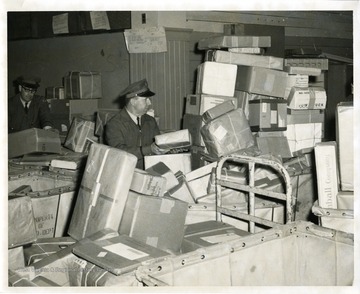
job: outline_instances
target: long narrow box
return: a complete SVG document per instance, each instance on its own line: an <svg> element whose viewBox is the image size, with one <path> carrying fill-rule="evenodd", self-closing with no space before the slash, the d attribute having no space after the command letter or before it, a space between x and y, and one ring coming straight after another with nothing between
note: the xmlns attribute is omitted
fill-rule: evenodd
<svg viewBox="0 0 360 294"><path fill-rule="evenodd" d="M237 36L225 35L223 36L218 36L202 39L198 43L198 50L211 49L229 48L248 47L271 47L271 36Z"/></svg>
<svg viewBox="0 0 360 294"><path fill-rule="evenodd" d="M59 99L64 99L64 88L63 86L59 86L55 87L55 86L53 87L47 87L45 90L46 95L46 99L50 99L54 98Z"/></svg>
<svg viewBox="0 0 360 294"><path fill-rule="evenodd" d="M121 150L100 144L94 143L91 146L78 195L74 209L68 232L70 236L77 240L84 238L102 229L107 228L117 230L119 226L123 210L125 207L127 197L130 187L137 160L136 156Z"/></svg>
<svg viewBox="0 0 360 294"><path fill-rule="evenodd" d="M337 209L337 195L339 190L338 185L338 172L337 161L336 142L330 141L332 142L324 142L316 144L314 149L315 153L316 173L317 178L317 182L319 206L323 208L328 208Z"/></svg>
<svg viewBox="0 0 360 294"><path fill-rule="evenodd" d="M340 178L341 190L346 191L353 191L354 189L354 137L356 137L354 134L354 108L352 102L342 102L337 105L336 116L336 140L338 145L339 151L339 166Z"/></svg>
<svg viewBox="0 0 360 294"><path fill-rule="evenodd" d="M288 58L284 59L284 66L304 67L317 68L321 69L322 70L328 70L328 59L322 58Z"/></svg>
<svg viewBox="0 0 360 294"><path fill-rule="evenodd" d="M58 133L42 129L36 128L29 129L9 134L8 137L8 158L12 158L21 156L26 154L37 153L61 153L61 141Z"/></svg>
<svg viewBox="0 0 360 294"><path fill-rule="evenodd" d="M187 203L173 198L161 197L156 197L143 195L130 191L128 197L119 229L119 234L124 234L146 244L165 250L169 250L175 252L179 252L184 233L184 228L188 207Z"/></svg>
<svg viewBox="0 0 360 294"><path fill-rule="evenodd" d="M240 66L239 64L237 73L236 84L235 89L238 90L263 95L283 98L287 97L288 78L288 74L282 71L252 66Z"/></svg>
<svg viewBox="0 0 360 294"><path fill-rule="evenodd" d="M88 150L90 142L97 142L98 138L94 135L95 129L95 122L89 121L79 118L74 118L72 122L71 126L64 143L64 147L66 147L71 150L77 152L85 152Z"/></svg>
<svg viewBox="0 0 360 294"><path fill-rule="evenodd" d="M94 241L74 247L72 251L74 254L89 261L98 266L107 270L116 275L120 275L134 270L144 262L152 259L169 255L170 254L152 246L145 244L125 235L120 235L120 236L104 240Z"/></svg>
<svg viewBox="0 0 360 294"><path fill-rule="evenodd" d="M64 78L65 98L74 99L87 99L102 98L102 91L101 74L98 72L80 72L72 71L66 76Z"/></svg>
<svg viewBox="0 0 360 294"><path fill-rule="evenodd" d="M250 127L252 131L282 131L286 130L287 124L287 104L286 100L282 99L272 99L258 99L249 101L249 121Z"/></svg>
<svg viewBox="0 0 360 294"><path fill-rule="evenodd" d="M231 101L234 105L236 109L237 107L237 100L235 97L219 96L215 95L197 94L188 94L186 100L186 105L185 112L186 114L201 115L208 110L218 105L227 101Z"/></svg>
<svg viewBox="0 0 360 294"><path fill-rule="evenodd" d="M238 53L227 52L227 51L216 50L213 55L213 61L217 62L233 64L239 65L252 66L261 67L279 70L283 70L283 66L284 62L283 58L276 57L270 56L261 56L253 55Z"/></svg>
<svg viewBox="0 0 360 294"><path fill-rule="evenodd" d="M235 86L237 73L237 66L232 64L228 64L213 62L206 61L198 66L198 70L196 86L196 94L205 94L223 96L234 97Z"/></svg>
<svg viewBox="0 0 360 294"><path fill-rule="evenodd" d="M189 130L185 129L184 129L176 131L170 132L169 132L158 135L155 136L155 142L158 147L166 149L186 148L190 147L192 143L191 136Z"/></svg>
<svg viewBox="0 0 360 294"><path fill-rule="evenodd" d="M218 157L232 153L239 150L253 146L255 143L250 128L249 124L242 109L236 109L213 120L201 128L201 134L209 154L212 156Z"/></svg>
<svg viewBox="0 0 360 294"><path fill-rule="evenodd" d="M8 248L12 248L26 244L34 242L37 238L37 234L36 234L34 217L31 199L29 196L23 196L21 197L9 197L8 202Z"/></svg>
<svg viewBox="0 0 360 294"><path fill-rule="evenodd" d="M222 103L217 105L212 108L209 109L202 114L202 120L206 123L228 112L232 111L237 108L235 103L232 101L226 101Z"/></svg>

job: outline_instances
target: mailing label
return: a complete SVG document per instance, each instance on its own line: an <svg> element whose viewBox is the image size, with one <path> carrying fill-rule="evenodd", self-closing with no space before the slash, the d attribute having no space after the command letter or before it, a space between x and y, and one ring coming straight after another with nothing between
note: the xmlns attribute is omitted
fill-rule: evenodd
<svg viewBox="0 0 360 294"><path fill-rule="evenodd" d="M149 254L126 245L121 243L116 243L118 244L107 245L109 246L104 246L104 250L105 249L113 253L121 256L129 260L134 260L139 259L144 257L149 256Z"/></svg>
<svg viewBox="0 0 360 294"><path fill-rule="evenodd" d="M273 74L268 74L265 81L264 86L264 90L268 92L271 92L273 89L273 87L275 83L275 75Z"/></svg>
<svg viewBox="0 0 360 294"><path fill-rule="evenodd" d="M107 252L105 251L103 251L101 252L96 256L102 258L106 256L107 254Z"/></svg>
<svg viewBox="0 0 360 294"><path fill-rule="evenodd" d="M237 235L234 233L228 233L224 234L216 235L211 236L203 237L201 239L207 242L212 243L218 243L225 242L238 239L239 237L239 235Z"/></svg>
<svg viewBox="0 0 360 294"><path fill-rule="evenodd" d="M272 110L271 113L270 120L271 124L277 124L278 122L278 117L277 119L278 115L278 111L274 110Z"/></svg>
<svg viewBox="0 0 360 294"><path fill-rule="evenodd" d="M175 204L175 201L168 199L162 198L160 209L160 213L164 213L168 214L172 212L171 211Z"/></svg>
<svg viewBox="0 0 360 294"><path fill-rule="evenodd" d="M219 141L223 140L226 135L227 135L227 131L224 127L220 125L213 133L213 134Z"/></svg>

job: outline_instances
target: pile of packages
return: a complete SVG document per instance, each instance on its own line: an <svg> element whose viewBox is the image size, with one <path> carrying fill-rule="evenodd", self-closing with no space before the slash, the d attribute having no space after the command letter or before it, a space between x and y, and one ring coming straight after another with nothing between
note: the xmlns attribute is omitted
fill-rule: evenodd
<svg viewBox="0 0 360 294"><path fill-rule="evenodd" d="M135 274L136 268L153 260L165 259L220 243L233 241L248 235L248 222L226 218L224 222L217 222L216 195L216 169L218 160L225 156L250 156L263 157L283 164L294 178L294 200L299 199L300 176L313 168L311 153L315 149L317 176L331 165L329 158L336 161L336 144L340 147L340 171L342 191L338 191L337 177L338 167L329 168L329 176L324 176L324 184L331 175L337 180L333 183L335 196L324 201L330 188L323 187L316 205L327 209L344 209L344 203L354 201L345 196L353 191L352 176L346 172L352 163L345 151L349 139L340 130L338 142L322 142L326 94L323 88L309 86L309 76L319 76L326 68L328 60L316 59L309 64L294 60L290 66L283 58L259 55L262 49L270 46L270 37L236 36L222 36L199 41L199 49L206 50L207 60L199 66L196 93L188 95L182 130L165 133L155 137L157 145L179 151L168 154L145 156L145 171L135 168L137 159L134 155L102 144L102 134L105 123L115 112L98 112L96 122L75 117L63 144L57 133L36 129L32 129L9 135L9 260L9 286L143 286ZM285 223L284 202L261 198L255 201L255 215L272 222ZM260 167L255 170L255 187L283 191L282 178L273 171ZM222 204L244 213L249 212L248 195L235 189L223 188ZM221 171L221 177L247 186L248 178L243 166L229 165ZM338 107L338 127L343 130L345 109ZM45 152L47 155L35 156L34 152ZM351 105L345 105L346 111L352 111ZM330 148L330 156L322 148ZM257 227L255 231L260 232L265 228Z"/></svg>

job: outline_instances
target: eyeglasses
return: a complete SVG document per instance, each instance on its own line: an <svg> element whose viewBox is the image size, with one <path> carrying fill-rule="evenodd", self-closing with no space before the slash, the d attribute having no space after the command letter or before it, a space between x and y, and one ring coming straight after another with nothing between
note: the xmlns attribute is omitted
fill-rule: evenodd
<svg viewBox="0 0 360 294"><path fill-rule="evenodd" d="M30 93L34 93L38 90L36 89L30 88L23 86L22 85L22 89L23 89L28 92Z"/></svg>

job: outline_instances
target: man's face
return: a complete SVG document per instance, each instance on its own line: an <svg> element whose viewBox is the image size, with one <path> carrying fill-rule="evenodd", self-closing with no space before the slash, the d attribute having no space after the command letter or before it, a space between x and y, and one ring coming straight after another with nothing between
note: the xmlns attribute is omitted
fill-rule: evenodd
<svg viewBox="0 0 360 294"><path fill-rule="evenodd" d="M27 102L31 101L33 99L35 92L36 94L36 89L31 88L23 86L19 86L20 94L22 99Z"/></svg>
<svg viewBox="0 0 360 294"><path fill-rule="evenodd" d="M137 115L141 115L140 116L146 113L147 113L151 106L151 101L149 97L144 97L138 96L140 97L133 98L133 102L132 104Z"/></svg>

